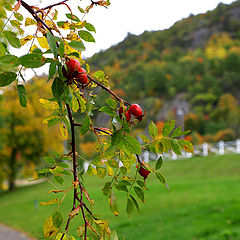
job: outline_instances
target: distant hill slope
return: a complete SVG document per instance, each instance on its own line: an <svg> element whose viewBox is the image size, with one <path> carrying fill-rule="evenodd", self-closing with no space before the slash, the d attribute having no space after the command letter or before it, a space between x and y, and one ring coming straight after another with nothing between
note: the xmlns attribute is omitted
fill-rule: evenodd
<svg viewBox="0 0 240 240"><path fill-rule="evenodd" d="M176 118L181 126L185 121L185 127L197 132L201 136L206 136L207 141L222 139L230 140L240 136L240 61L240 0L229 5L219 4L215 10L194 16L192 15L174 24L171 28L160 31L145 32L139 36L129 34L124 41L102 52L96 54L88 60L93 69L103 69L110 77L111 86L118 95L127 99L131 102L139 102L147 112L148 118L157 121ZM181 112L181 116L176 115Z"/></svg>

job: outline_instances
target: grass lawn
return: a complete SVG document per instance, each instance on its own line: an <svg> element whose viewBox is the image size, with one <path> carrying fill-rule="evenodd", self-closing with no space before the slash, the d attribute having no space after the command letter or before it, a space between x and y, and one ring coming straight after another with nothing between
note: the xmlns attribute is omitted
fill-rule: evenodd
<svg viewBox="0 0 240 240"><path fill-rule="evenodd" d="M120 214L117 218L113 216L109 209L107 202L102 193L101 188L104 181L96 177L86 177L86 184L90 194L95 201L95 212L111 222L111 228L116 229L119 235L119 239L134 240L240 240L240 155L226 155L222 156L212 156L175 161L164 162L162 169L162 173L167 177L167 181L170 188L170 193L163 187L153 175L147 181L147 186L150 191L145 192L146 204L141 204L141 214L135 213L128 217L125 211L126 205L126 197L123 191L117 195ZM41 201L45 201L58 196L53 193L47 194L47 192L53 188L47 182L33 186L23 187L18 189L12 193L0 193L0 222L5 224L27 232L38 239L42 237L42 226L45 219L51 214L54 209L54 205L42 207L37 204ZM69 196L60 208L65 217L72 206L72 201ZM75 229L79 225L80 217L76 216L70 229Z"/></svg>

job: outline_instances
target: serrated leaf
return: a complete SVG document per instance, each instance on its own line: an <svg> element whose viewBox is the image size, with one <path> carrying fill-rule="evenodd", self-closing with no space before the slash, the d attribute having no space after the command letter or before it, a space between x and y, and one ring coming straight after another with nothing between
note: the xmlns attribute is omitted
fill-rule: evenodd
<svg viewBox="0 0 240 240"><path fill-rule="evenodd" d="M97 111L101 111L106 113L107 114L111 116L114 116L115 112L108 106L104 106L102 107Z"/></svg>
<svg viewBox="0 0 240 240"><path fill-rule="evenodd" d="M81 127L80 128L80 133L81 135L85 135L88 131L90 127L90 120L89 116L86 116L86 117L83 122Z"/></svg>
<svg viewBox="0 0 240 240"><path fill-rule="evenodd" d="M134 205L133 201L129 198L127 200L127 209L126 209L129 216L134 210Z"/></svg>
<svg viewBox="0 0 240 240"><path fill-rule="evenodd" d="M111 194L111 183L110 182L106 182L102 190L103 194L106 196L110 196Z"/></svg>
<svg viewBox="0 0 240 240"><path fill-rule="evenodd" d="M139 134L139 136L143 142L148 143L150 143L150 141L146 136L141 134L140 136Z"/></svg>
<svg viewBox="0 0 240 240"><path fill-rule="evenodd" d="M124 145L127 150L134 154L141 154L141 146L139 142L134 138L131 136L127 135L123 135L122 137L122 141Z"/></svg>
<svg viewBox="0 0 240 240"><path fill-rule="evenodd" d="M161 141L161 143L163 147L163 152L167 152L166 153L170 150L171 144L170 140L166 138L162 138Z"/></svg>
<svg viewBox="0 0 240 240"><path fill-rule="evenodd" d="M166 122L163 127L162 133L163 137L165 137L169 136L170 132L171 133L175 126L175 121L173 120Z"/></svg>
<svg viewBox="0 0 240 240"><path fill-rule="evenodd" d="M46 238L54 236L58 231L58 227L57 229L53 224L52 216L51 216L47 218L44 223L43 227L44 237Z"/></svg>
<svg viewBox="0 0 240 240"><path fill-rule="evenodd" d="M194 153L194 149L192 143L186 140L180 139L176 142L178 142L181 148L185 151L190 153Z"/></svg>
<svg viewBox="0 0 240 240"><path fill-rule="evenodd" d="M171 147L174 153L176 153L178 155L182 155L180 148L180 145L179 145L177 140L175 139L170 139L171 145Z"/></svg>
<svg viewBox="0 0 240 240"><path fill-rule="evenodd" d="M27 17L25 21L25 26L36 25L37 23L35 20L28 17Z"/></svg>
<svg viewBox="0 0 240 240"><path fill-rule="evenodd" d="M20 48L21 46L20 40L18 39L16 34L14 32L8 31L4 31L3 33L4 35L7 39L10 45L15 48Z"/></svg>
<svg viewBox="0 0 240 240"><path fill-rule="evenodd" d="M130 194L130 197L134 204L138 212L140 211L139 208L139 206L135 198Z"/></svg>
<svg viewBox="0 0 240 240"><path fill-rule="evenodd" d="M57 77L56 77L53 82L52 87L52 92L54 97L58 99L61 97L64 92L64 84L61 78Z"/></svg>
<svg viewBox="0 0 240 240"><path fill-rule="evenodd" d="M0 56L1 56L5 55L6 49L0 41Z"/></svg>
<svg viewBox="0 0 240 240"><path fill-rule="evenodd" d="M96 29L95 28L92 24L88 23L87 24L86 22L85 27L88 31L92 31L96 33Z"/></svg>
<svg viewBox="0 0 240 240"><path fill-rule="evenodd" d="M102 177L100 178L104 178L106 176L107 172L106 168L104 167L97 166L96 168L97 172L97 176Z"/></svg>
<svg viewBox="0 0 240 240"><path fill-rule="evenodd" d="M57 58L57 49L56 40L52 34L51 35L50 31L47 31L46 37L47 35L47 41L50 48L54 56L54 58Z"/></svg>
<svg viewBox="0 0 240 240"><path fill-rule="evenodd" d="M63 185L64 181L64 179L60 176L54 176L54 180L61 185Z"/></svg>
<svg viewBox="0 0 240 240"><path fill-rule="evenodd" d="M167 183L166 184L166 179L165 178L161 173L157 172L155 174L160 182L164 185L165 185L168 190L169 190L169 187Z"/></svg>
<svg viewBox="0 0 240 240"><path fill-rule="evenodd" d="M93 175L97 175L97 170L91 165L89 165L87 171L88 175L93 176Z"/></svg>
<svg viewBox="0 0 240 240"><path fill-rule="evenodd" d="M78 22L80 22L80 20L76 15L72 14L65 14L68 19Z"/></svg>
<svg viewBox="0 0 240 240"><path fill-rule="evenodd" d="M105 78L106 75L105 74L102 70L99 70L95 72L93 76L96 78Z"/></svg>
<svg viewBox="0 0 240 240"><path fill-rule="evenodd" d="M117 108L117 103L114 99L110 98L106 100L106 101L110 108L115 109Z"/></svg>
<svg viewBox="0 0 240 240"><path fill-rule="evenodd" d="M108 199L108 203L109 202L110 209L116 217L117 216L119 215L119 212L117 204L117 200L115 195L113 191L111 195Z"/></svg>
<svg viewBox="0 0 240 240"><path fill-rule="evenodd" d="M79 104L77 99L73 93L72 98L72 102L71 107L73 111L73 112L77 112L79 109Z"/></svg>
<svg viewBox="0 0 240 240"><path fill-rule="evenodd" d="M9 68L13 68L18 66L19 65L19 61L18 57L17 57L14 55L3 55L5 56L1 56L0 59L0 64L2 67Z"/></svg>
<svg viewBox="0 0 240 240"><path fill-rule="evenodd" d="M87 31L83 30L79 30L81 31L78 31L78 33L81 39L82 39L87 42L95 42L95 40L91 33Z"/></svg>
<svg viewBox="0 0 240 240"><path fill-rule="evenodd" d="M161 168L163 161L162 156L160 156L157 161L156 165L155 166L155 170L157 170Z"/></svg>
<svg viewBox="0 0 240 240"><path fill-rule="evenodd" d="M151 122L148 129L149 133L151 136L151 137L155 138L157 136L158 130L157 126L151 121Z"/></svg>
<svg viewBox="0 0 240 240"><path fill-rule="evenodd" d="M56 163L54 158L49 156L45 156L47 157L44 157L44 161L49 164L55 164Z"/></svg>
<svg viewBox="0 0 240 240"><path fill-rule="evenodd" d="M66 126L62 123L60 123L59 128L60 132L64 139L65 140L69 139L68 138L68 132Z"/></svg>
<svg viewBox="0 0 240 240"><path fill-rule="evenodd" d="M12 72L3 72L5 73L1 73L0 76L0 87L8 86L10 84L16 79L17 75L16 73Z"/></svg>
<svg viewBox="0 0 240 240"><path fill-rule="evenodd" d="M53 167L55 168L51 168L49 169L52 174L61 175L63 174L65 170L62 168L58 166Z"/></svg>
<svg viewBox="0 0 240 240"><path fill-rule="evenodd" d="M171 135L172 138L177 137L183 136L189 133L190 131L191 130L183 131L181 130L181 126L179 126L179 127L175 129Z"/></svg>
<svg viewBox="0 0 240 240"><path fill-rule="evenodd" d="M59 109L59 107L58 103L54 101L50 101L45 99L40 98L39 101L42 105L43 103L43 107L47 109L50 109L55 110Z"/></svg>
<svg viewBox="0 0 240 240"><path fill-rule="evenodd" d="M47 49L51 49L50 48L48 44L48 42L46 38L47 37L37 37L37 40L41 48Z"/></svg>
<svg viewBox="0 0 240 240"><path fill-rule="evenodd" d="M27 100L26 96L25 87L22 85L17 85L17 89L18 93L19 101L21 105L21 106L26 107L27 107Z"/></svg>
<svg viewBox="0 0 240 240"><path fill-rule="evenodd" d="M52 215L52 218L53 224L56 228L60 228L63 222L63 218L60 212L59 211L55 211Z"/></svg>
<svg viewBox="0 0 240 240"><path fill-rule="evenodd" d="M135 185L134 190L139 199L144 203L144 193L142 189L136 186Z"/></svg>
<svg viewBox="0 0 240 240"><path fill-rule="evenodd" d="M45 63L45 59L41 54L31 53L33 54L28 54L21 57L19 59L21 65L27 68L37 68L43 66Z"/></svg>
<svg viewBox="0 0 240 240"><path fill-rule="evenodd" d="M73 41L68 44L68 45L74 49L80 52L85 50L85 47L82 41Z"/></svg>
<svg viewBox="0 0 240 240"><path fill-rule="evenodd" d="M14 16L17 20L22 21L23 20L23 16L19 13L15 12L14 15Z"/></svg>
<svg viewBox="0 0 240 240"><path fill-rule="evenodd" d="M57 198L53 199L52 199L48 201L42 202L40 202L40 205L44 206L54 204L58 204L59 203L59 199Z"/></svg>
<svg viewBox="0 0 240 240"><path fill-rule="evenodd" d="M51 63L49 67L49 73L48 80L49 80L56 74L57 70L57 63L58 62L55 61L51 62Z"/></svg>

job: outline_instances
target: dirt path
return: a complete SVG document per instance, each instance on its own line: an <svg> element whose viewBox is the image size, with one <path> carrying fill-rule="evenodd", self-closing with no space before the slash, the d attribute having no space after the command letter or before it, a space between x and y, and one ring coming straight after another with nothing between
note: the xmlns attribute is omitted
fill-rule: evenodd
<svg viewBox="0 0 240 240"><path fill-rule="evenodd" d="M0 224L0 240L35 240L31 238L30 238L25 234L21 232L11 228L4 225Z"/></svg>

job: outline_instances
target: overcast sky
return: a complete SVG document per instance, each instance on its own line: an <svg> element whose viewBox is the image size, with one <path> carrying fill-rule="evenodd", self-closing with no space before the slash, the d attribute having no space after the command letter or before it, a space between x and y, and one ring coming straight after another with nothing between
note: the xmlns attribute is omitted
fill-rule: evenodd
<svg viewBox="0 0 240 240"><path fill-rule="evenodd" d="M142 33L146 30L148 31L155 30L162 30L168 28L174 24L175 22L187 17L191 14L196 14L203 13L209 10L212 10L221 2L228 4L232 3L232 0L167 0L111 0L111 4L107 9L103 7L94 7L85 18L86 20L94 25L96 29L96 34L93 34L96 40L96 43L85 43L86 49L83 53L83 57L90 57L95 53L108 48L113 45L121 41L126 37L128 32L138 35ZM88 0L69 0L68 3L74 14L80 17L82 16L78 11L77 6L85 7L91 2ZM39 0L24 0L31 5L36 5L41 8L60 1L61 0L43 0L39 6ZM61 21L61 13L68 13L68 10L66 6L62 6L57 8L59 12L60 19ZM38 72L44 71L40 69L36 71Z"/></svg>

